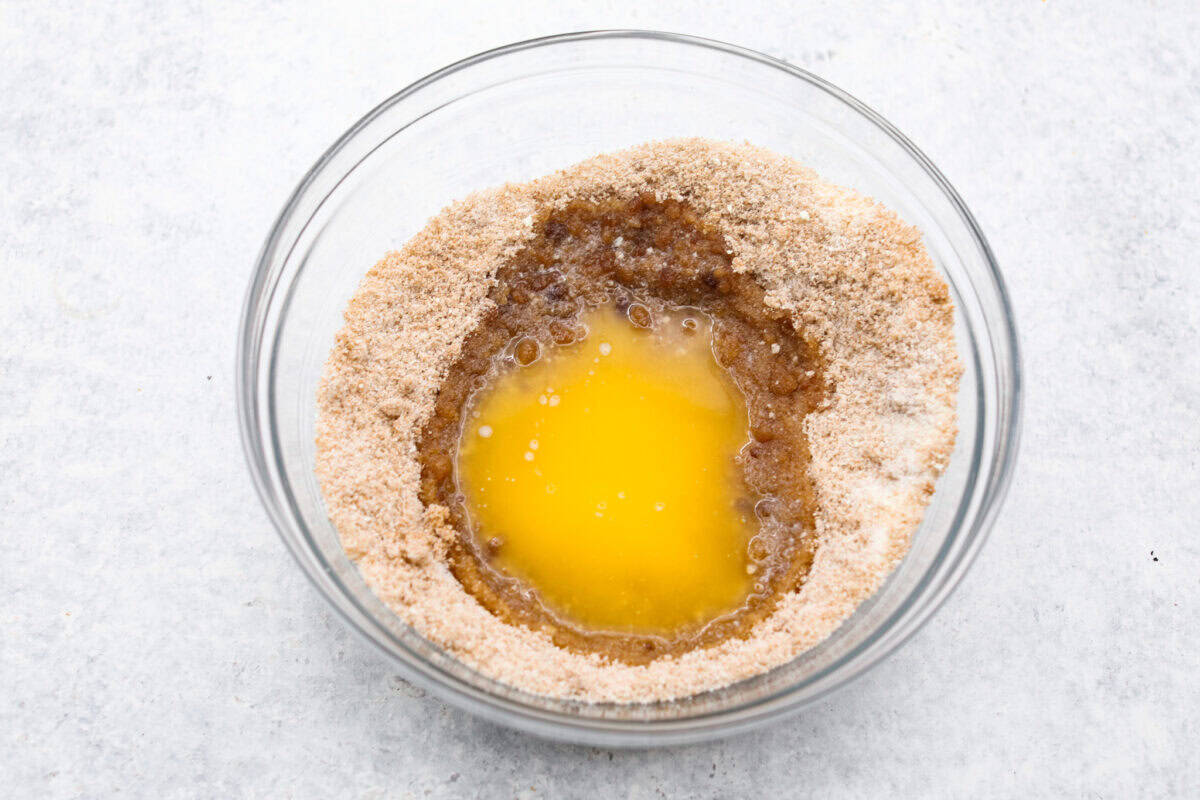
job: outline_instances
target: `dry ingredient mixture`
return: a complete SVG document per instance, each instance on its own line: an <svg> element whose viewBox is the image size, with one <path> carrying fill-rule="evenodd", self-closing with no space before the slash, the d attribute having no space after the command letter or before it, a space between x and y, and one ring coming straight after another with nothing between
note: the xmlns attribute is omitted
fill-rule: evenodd
<svg viewBox="0 0 1200 800"><path fill-rule="evenodd" d="M693 139L654 143L596 158L533 182L478 192L444 210L401 250L371 268L348 308L319 393L317 468L329 512L348 554L380 597L416 629L467 664L509 684L535 693L589 700L627 702L667 699L719 687L779 665L824 639L876 588L902 557L953 446L958 375L950 295L921 244L919 232L873 201L822 181L806 167L760 148ZM544 603L502 570L504 539L474 531L454 460L475 395L508 370L520 369L554 348L575 348L587 339L586 319L600 307L620 315L648 331L691 315L711 327L713 354L745 396L749 439L737 459L746 502L756 503L756 533L746 548L753 586L736 612L664 633L589 629Z"/></svg>

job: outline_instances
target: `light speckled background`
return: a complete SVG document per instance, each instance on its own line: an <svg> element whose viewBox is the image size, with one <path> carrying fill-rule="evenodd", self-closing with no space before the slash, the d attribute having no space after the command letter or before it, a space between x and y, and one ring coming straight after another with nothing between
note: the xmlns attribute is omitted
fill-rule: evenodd
<svg viewBox="0 0 1200 800"><path fill-rule="evenodd" d="M964 796L1186 797L1200 792L1200 543L1200 264L1200 10L1193 2L967 3L708 3L524 2L502 11L497 2L304 5L253 0L214 8L197 3L4 3L0 12L0 790L15 796L529 797ZM667 751L615 752L551 745L478 722L404 683L385 659L342 628L291 562L254 497L237 440L232 390L235 324L247 277L261 240L294 182L340 132L386 95L450 60L509 41L565 30L622 26L673 29L739 42L816 71L872 105L913 138L957 185L989 234L1012 289L1025 349L1028 398L1022 458L1011 494L985 551L959 591L922 634L867 678L792 721L735 740Z"/></svg>

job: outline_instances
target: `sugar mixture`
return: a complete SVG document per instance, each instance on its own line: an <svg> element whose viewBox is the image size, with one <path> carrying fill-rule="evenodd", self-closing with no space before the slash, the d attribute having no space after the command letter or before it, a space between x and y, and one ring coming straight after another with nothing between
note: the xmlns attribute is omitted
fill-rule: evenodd
<svg viewBox="0 0 1200 800"><path fill-rule="evenodd" d="M949 294L920 242L920 233L871 200L826 182L795 162L759 148L692 139L655 143L597 158L533 182L478 192L444 210L402 249L370 269L347 311L318 396L317 470L331 518L367 582L400 617L468 665L519 688L554 696L624 702L666 699L722 686L778 666L825 638L877 587L903 555L953 446L958 367ZM703 517L710 491L678 505L695 507L696 542L687 541L689 517L677 517L660 532L684 531L670 547L620 544L623 528L603 526L608 503L634 502L618 484L599 501L593 526L568 525L561 501L528 505L543 523L537 538L506 540L516 517L491 515L486 497L469 483L472 452L479 451L480 405L512 376L534 376L574 350L601 346L593 334L616 319L649 337L700 335L745 406L745 441L726 457L737 485ZM721 570L676 569L690 557L716 567L698 520L734 518L724 526ZM601 566L627 550L643 562L581 571L554 570L574 553ZM528 448L508 479L489 467L501 482L526 474L532 486L543 462ZM692 590L722 580L729 590L694 607L681 605ZM654 455L686 450L679 435L656 444ZM592 550L561 550L556 528ZM524 508L520 496L492 491L497 502ZM588 475L587 486L605 484L603 466ZM595 603L578 581L596 581ZM602 597L611 582L622 594Z"/></svg>

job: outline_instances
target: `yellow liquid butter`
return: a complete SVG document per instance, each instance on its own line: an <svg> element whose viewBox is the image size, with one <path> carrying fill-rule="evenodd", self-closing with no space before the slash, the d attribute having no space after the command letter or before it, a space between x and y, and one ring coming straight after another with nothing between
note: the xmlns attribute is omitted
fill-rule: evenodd
<svg viewBox="0 0 1200 800"><path fill-rule="evenodd" d="M653 330L639 329L607 305L583 317L589 336L571 346L550 348L529 366L512 368L479 394L467 415L458 456L458 478L475 535L494 544L493 565L536 590L545 604L566 619L596 629L665 634L738 609L751 589L746 548L751 526L736 502L742 491L734 456L747 441L747 416L741 394L712 356L710 324L702 315L680 311L659 314Z"/></svg>

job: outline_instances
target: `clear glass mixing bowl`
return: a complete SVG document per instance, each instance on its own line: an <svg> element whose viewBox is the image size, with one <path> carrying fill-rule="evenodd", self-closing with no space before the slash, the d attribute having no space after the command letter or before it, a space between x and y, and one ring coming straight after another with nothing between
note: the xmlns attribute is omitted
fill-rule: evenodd
<svg viewBox="0 0 1200 800"><path fill-rule="evenodd" d="M1003 495L1016 451L1020 395L1019 361L1011 311L998 268L978 226L952 187L923 154L877 113L820 78L764 55L713 41L656 32L608 31L556 36L507 46L463 60L414 83L367 114L326 152L295 189L266 240L250 284L240 332L237 393L244 448L257 489L284 541L318 590L348 624L389 655L405 678L449 702L494 721L540 735L583 743L630 746L687 742L738 732L801 708L864 673L910 637L950 594L979 549ZM598 153L673 135L745 140L794 157L834 181L878 199L924 230L926 246L952 288L958 312L957 336L965 369L959 401L960 433L956 450L908 554L886 584L825 642L782 667L723 689L664 704L590 705L535 696L504 686L462 665L404 624L374 596L343 552L324 510L313 469L315 389L345 305L367 269L387 251L399 247L445 205L475 189L538 176Z"/></svg>

